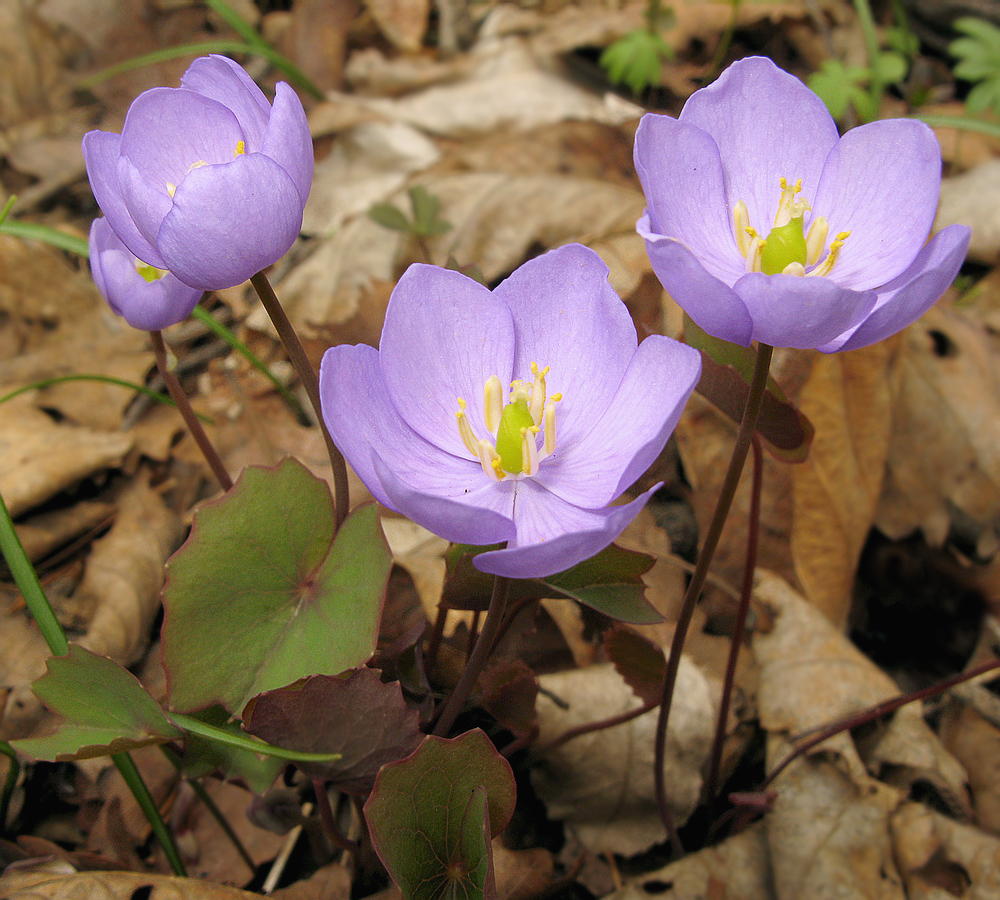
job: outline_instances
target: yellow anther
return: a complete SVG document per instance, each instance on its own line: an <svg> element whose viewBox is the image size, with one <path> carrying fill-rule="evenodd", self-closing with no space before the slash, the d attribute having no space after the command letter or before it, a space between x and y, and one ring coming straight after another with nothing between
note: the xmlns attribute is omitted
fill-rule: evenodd
<svg viewBox="0 0 1000 900"><path fill-rule="evenodd" d="M821 257L825 246L829 228L827 219L823 216L818 216L812 222L805 239L807 252L806 265L811 266L815 265Z"/></svg>
<svg viewBox="0 0 1000 900"><path fill-rule="evenodd" d="M505 476L500 458L492 444L485 440L479 440L476 454L480 461L483 472L492 480L497 481L501 481Z"/></svg>
<svg viewBox="0 0 1000 900"><path fill-rule="evenodd" d="M484 393L484 421L489 432L495 436L499 428L503 406L503 390L501 380L494 374L485 382Z"/></svg>
<svg viewBox="0 0 1000 900"><path fill-rule="evenodd" d="M541 423L546 397L546 376L550 370L548 366L540 370L536 363L531 362L531 370L534 377L532 387L531 397L529 403L529 413L536 426Z"/></svg>
<svg viewBox="0 0 1000 900"><path fill-rule="evenodd" d="M511 384L508 401L508 403L514 403L523 400L526 404L530 402L532 394L532 386L528 382L521 380L514 380Z"/></svg>
<svg viewBox="0 0 1000 900"><path fill-rule="evenodd" d="M233 155L234 159L241 155L245 155L245 141L241 140L237 142L235 150L233 151Z"/></svg>
<svg viewBox="0 0 1000 900"><path fill-rule="evenodd" d="M761 266L761 255L766 242L757 232L752 229L748 229L748 232L752 231L751 239L746 259L746 265L745 269L747 273L762 271Z"/></svg>
<svg viewBox="0 0 1000 900"><path fill-rule="evenodd" d="M556 403L562 399L562 395L558 393L551 396L546 406L544 416L544 439L543 450L546 457L554 452L556 444Z"/></svg>
<svg viewBox="0 0 1000 900"><path fill-rule="evenodd" d="M749 215L747 207L744 201L740 200L735 204L733 212L735 239L739 250L742 256L746 258L749 252L753 231L749 223Z"/></svg>
<svg viewBox="0 0 1000 900"><path fill-rule="evenodd" d="M176 185L170 182L166 182L166 191L169 197L173 198L175 194L176 190Z"/></svg>
<svg viewBox="0 0 1000 900"><path fill-rule="evenodd" d="M802 178L797 179L793 186L789 186L786 179L783 177L779 179L781 190L778 208L774 220L774 227L781 227L788 224L792 218L801 217L812 208L806 200L794 200L795 196L802 191Z"/></svg>
<svg viewBox="0 0 1000 900"><path fill-rule="evenodd" d="M479 444L470 426L465 412L467 403L461 398L457 398L459 409L456 414L459 433L465 446L473 456L479 456Z"/></svg>
<svg viewBox="0 0 1000 900"><path fill-rule="evenodd" d="M831 271L836 261L837 256L846 239L850 236L850 232L846 231L838 233L834 241L831 243L829 252L826 258L819 266L808 273L811 276L825 276Z"/></svg>
<svg viewBox="0 0 1000 900"><path fill-rule="evenodd" d="M532 476L537 473L539 464L539 457L535 435L540 431L537 425L529 428L524 426L520 429L522 448L522 472L527 475Z"/></svg>

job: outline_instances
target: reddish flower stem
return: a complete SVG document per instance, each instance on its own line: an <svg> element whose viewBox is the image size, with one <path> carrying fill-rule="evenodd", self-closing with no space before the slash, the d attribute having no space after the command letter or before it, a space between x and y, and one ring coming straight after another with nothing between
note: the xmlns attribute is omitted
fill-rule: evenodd
<svg viewBox="0 0 1000 900"><path fill-rule="evenodd" d="M432 733L437 736L443 736L447 734L461 710L488 658L499 634L510 592L511 580L503 576L495 576L494 586L482 631L469 656L465 667L451 695L448 699Z"/></svg>
<svg viewBox="0 0 1000 900"><path fill-rule="evenodd" d="M233 483L225 466L216 449L207 435L179 381L174 372L169 367L166 348L161 331L154 330L149 332L157 367L170 395L182 417L185 424L212 470L223 491L228 491Z"/></svg>
<svg viewBox="0 0 1000 900"><path fill-rule="evenodd" d="M273 324L285 348L291 362L306 392L314 411L325 442L331 463L335 492L335 525L338 530L347 516L349 509L349 494L347 470L344 457L334 443L327 429L322 412L318 376L310 362L301 343L265 274L259 271L250 280Z"/></svg>
<svg viewBox="0 0 1000 900"><path fill-rule="evenodd" d="M759 543L761 498L763 474L763 456L759 435L754 434L751 446L753 451L752 483L748 527L747 555L745 560L740 600L732 636L720 703L720 706L705 787L705 796L710 801L717 792L725 736L739 653L745 636L745 627L749 611Z"/></svg>
<svg viewBox="0 0 1000 900"><path fill-rule="evenodd" d="M706 534L698 560L687 589L675 629L667 664L655 737L654 762L654 776L657 801L674 858L682 856L683 850L668 801L664 774L667 728L684 643L700 593L704 584L735 494L756 427L766 385L773 348L766 344L758 344L754 370L745 407L729 464L713 516Z"/></svg>

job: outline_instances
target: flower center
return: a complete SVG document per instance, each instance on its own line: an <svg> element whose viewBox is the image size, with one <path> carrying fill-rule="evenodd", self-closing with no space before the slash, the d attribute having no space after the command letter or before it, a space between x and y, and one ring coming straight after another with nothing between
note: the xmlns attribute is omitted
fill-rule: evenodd
<svg viewBox="0 0 1000 900"><path fill-rule="evenodd" d="M237 142L232 154L234 159L245 154L245 141L241 140ZM204 160L199 159L193 163L188 168L188 172L210 164ZM177 189L177 185L168 181L166 184L167 195L173 198Z"/></svg>
<svg viewBox="0 0 1000 900"><path fill-rule="evenodd" d="M535 475L541 462L554 452L556 442L555 419L555 404L563 398L561 394L546 395L546 377L550 368L539 369L537 363L531 363L532 382L513 380L505 405L502 384L497 376L491 376L484 384L484 424L493 440L477 437L466 415L466 400L458 398L457 425L462 441L471 454L480 461L483 471L491 480L499 482L509 475Z"/></svg>
<svg viewBox="0 0 1000 900"><path fill-rule="evenodd" d="M812 208L805 199L796 199L802 188L801 178L791 186L783 176L780 180L781 195L773 226L765 239L750 225L747 205L741 200L737 202L733 212L736 244L745 260L747 272L761 272L768 275L783 274L802 276L825 276L833 269L839 251L851 232L839 232L831 243L826 258L820 263L829 230L827 219L822 216L814 217L807 234L804 229L804 214Z"/></svg>

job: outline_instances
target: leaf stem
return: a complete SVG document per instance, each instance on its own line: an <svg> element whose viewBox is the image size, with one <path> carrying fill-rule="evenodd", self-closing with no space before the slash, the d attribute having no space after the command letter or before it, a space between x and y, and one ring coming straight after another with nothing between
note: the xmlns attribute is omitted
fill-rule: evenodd
<svg viewBox="0 0 1000 900"><path fill-rule="evenodd" d="M332 440L323 417L318 377L307 356L301 343L265 274L261 271L251 277L250 281L261 300L280 338L306 392L314 411L325 442L331 463L335 492L335 526L338 531L349 511L349 493L346 463L343 456Z"/></svg>
<svg viewBox="0 0 1000 900"><path fill-rule="evenodd" d="M16 753L8 742L0 740L0 753L9 759L9 766L0 797L0 834L5 834L6 830L10 804L20 771L20 764Z"/></svg>
<svg viewBox="0 0 1000 900"><path fill-rule="evenodd" d="M756 427L768 376L773 347L760 343L757 349L754 369L747 400L729 464L712 519L709 525L695 569L685 595L674 633L666 668L655 738L654 763L654 776L656 796L662 820L667 830L673 855L676 859L684 853L668 802L664 774L667 728L684 643L700 593L704 584L735 494Z"/></svg>
<svg viewBox="0 0 1000 900"><path fill-rule="evenodd" d="M190 733L214 742L250 752L296 762L313 762L326 763L338 761L342 755L338 753L317 753L291 750L274 746L257 738L252 738L232 733L208 724L190 716L169 710L168 715L177 726Z"/></svg>
<svg viewBox="0 0 1000 900"><path fill-rule="evenodd" d="M223 491L229 491L233 484L225 465L201 424L190 403L176 375L170 368L167 357L167 352L161 331L155 330L149 332L158 369L162 378L188 429L211 468Z"/></svg>
<svg viewBox="0 0 1000 900"><path fill-rule="evenodd" d="M510 593L511 580L503 576L495 576L493 589L483 628L468 658L467 663L432 732L436 736L445 736L450 730L484 667L500 631Z"/></svg>
<svg viewBox="0 0 1000 900"><path fill-rule="evenodd" d="M868 0L854 0L853 4L863 32L865 40L870 74L869 89L874 117L877 118L884 85L879 70L878 60L879 52L879 44L877 30Z"/></svg>
<svg viewBox="0 0 1000 900"><path fill-rule="evenodd" d="M744 639L746 622L749 612L759 544L761 499L763 475L763 459L760 437L755 433L752 441L753 461L747 547L739 605L731 639L710 762L705 785L705 795L710 801L715 795L717 790L729 711L739 653Z"/></svg>

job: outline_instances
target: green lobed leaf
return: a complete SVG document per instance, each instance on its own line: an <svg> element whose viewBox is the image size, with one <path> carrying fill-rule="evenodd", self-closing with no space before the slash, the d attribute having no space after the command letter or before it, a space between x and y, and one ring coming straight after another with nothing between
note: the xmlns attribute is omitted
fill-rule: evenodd
<svg viewBox="0 0 1000 900"><path fill-rule="evenodd" d="M859 102L863 104L868 100L866 92L860 87L869 81L871 74L867 68L855 66L847 67L840 61L835 59L827 59L821 66L820 70L811 74L807 80L808 87L822 99L833 117L838 120L845 114L849 105L854 104L856 108Z"/></svg>
<svg viewBox="0 0 1000 900"><path fill-rule="evenodd" d="M392 230L408 233L413 232L413 224L400 209L390 203L380 203L372 206L368 211L368 216L379 225Z"/></svg>
<svg viewBox="0 0 1000 900"><path fill-rule="evenodd" d="M573 599L617 620L634 624L658 624L663 618L645 598L645 586L640 577L655 563L652 557L611 544L593 557L566 571L541 579L517 579L511 585L511 599L516 601L546 597ZM497 548L466 545L452 545L446 556L447 571L441 602L454 609L486 610L493 583L493 576L480 572L471 562L478 553Z"/></svg>
<svg viewBox="0 0 1000 900"><path fill-rule="evenodd" d="M491 900L496 894L492 864L491 839L503 830L513 812L516 795L513 772L483 732L479 728L450 740L429 735L409 758L382 767L364 810L375 850L406 900Z"/></svg>
<svg viewBox="0 0 1000 900"><path fill-rule="evenodd" d="M231 713L238 713L255 694L285 686L312 673L333 675L364 663L373 653L392 559L373 503L356 508L334 538L334 510L329 488L294 459L286 459L275 468L248 467L228 494L203 506L195 516L188 540L168 562L163 599L165 614L162 636L170 707L185 712L219 704Z"/></svg>
<svg viewBox="0 0 1000 900"><path fill-rule="evenodd" d="M72 643L67 655L49 659L46 673L34 683L33 690L46 705L65 720L52 735L11 741L20 753L39 760L56 761L107 756L155 743L161 743L183 737L183 731L171 722L134 676L117 663L106 657L97 655Z"/></svg>
<svg viewBox="0 0 1000 900"><path fill-rule="evenodd" d="M635 94L659 82L662 63L673 56L672 49L659 34L653 32L646 28L640 28L628 33L610 45L602 52L599 63L613 83L624 84Z"/></svg>

